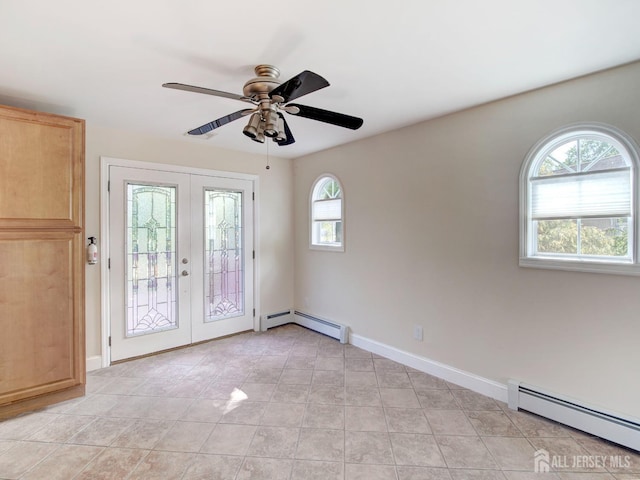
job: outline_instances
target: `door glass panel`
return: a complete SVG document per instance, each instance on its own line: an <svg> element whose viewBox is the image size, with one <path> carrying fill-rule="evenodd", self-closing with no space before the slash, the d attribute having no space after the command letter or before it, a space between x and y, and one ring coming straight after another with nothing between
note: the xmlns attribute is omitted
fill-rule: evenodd
<svg viewBox="0 0 640 480"><path fill-rule="evenodd" d="M242 193L229 191L205 189L204 201L205 205L205 322L210 322L226 318L244 315L243 268Z"/></svg>
<svg viewBox="0 0 640 480"><path fill-rule="evenodd" d="M178 328L178 321L176 307L176 288L177 284L176 271L176 187L128 183L127 188L127 241L126 250L127 300L126 336L129 337Z"/></svg>

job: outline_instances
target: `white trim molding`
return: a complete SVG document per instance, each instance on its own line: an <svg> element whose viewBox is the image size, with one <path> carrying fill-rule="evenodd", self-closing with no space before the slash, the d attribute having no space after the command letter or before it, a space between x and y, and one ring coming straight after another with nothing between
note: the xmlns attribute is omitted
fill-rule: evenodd
<svg viewBox="0 0 640 480"><path fill-rule="evenodd" d="M86 360L86 372L97 370L103 367L102 362L102 356L100 355L93 355L95 356L87 357Z"/></svg>
<svg viewBox="0 0 640 480"><path fill-rule="evenodd" d="M507 403L508 398L507 385L496 382L485 378L427 358L407 352L365 337L351 333L349 337L349 343L355 346L431 375L502 402Z"/></svg>

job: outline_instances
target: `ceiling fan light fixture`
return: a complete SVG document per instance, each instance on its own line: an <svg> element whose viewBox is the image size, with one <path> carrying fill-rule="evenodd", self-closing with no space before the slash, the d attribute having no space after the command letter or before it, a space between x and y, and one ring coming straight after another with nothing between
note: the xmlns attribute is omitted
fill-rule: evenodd
<svg viewBox="0 0 640 480"><path fill-rule="evenodd" d="M258 132L258 133L255 137L251 138L253 141L260 143L264 143L266 138L265 139L265 135L261 132Z"/></svg>
<svg viewBox="0 0 640 480"><path fill-rule="evenodd" d="M274 110L270 110L265 114L265 119L264 134L268 137L272 138L278 136L278 123L279 117Z"/></svg>
<svg viewBox="0 0 640 480"><path fill-rule="evenodd" d="M280 116L278 116L277 125L277 130L278 130L277 134L273 139L274 141L279 142L285 141L287 138L285 131L284 124L284 118Z"/></svg>
<svg viewBox="0 0 640 480"><path fill-rule="evenodd" d="M257 112L252 114L248 123L243 130L243 134L247 136L252 139L254 139L258 136L260 127L261 120L261 116L259 112Z"/></svg>

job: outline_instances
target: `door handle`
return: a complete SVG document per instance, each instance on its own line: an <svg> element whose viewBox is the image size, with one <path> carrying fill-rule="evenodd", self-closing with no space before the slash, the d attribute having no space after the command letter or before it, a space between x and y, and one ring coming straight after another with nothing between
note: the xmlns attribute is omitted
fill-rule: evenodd
<svg viewBox="0 0 640 480"><path fill-rule="evenodd" d="M190 273L186 270L183 270L181 273L182 276L188 276L189 274Z"/></svg>

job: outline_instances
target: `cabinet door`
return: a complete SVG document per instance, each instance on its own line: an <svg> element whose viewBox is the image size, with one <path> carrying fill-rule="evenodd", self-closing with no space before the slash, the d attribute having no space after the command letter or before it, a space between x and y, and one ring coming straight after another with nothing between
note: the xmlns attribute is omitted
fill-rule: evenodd
<svg viewBox="0 0 640 480"><path fill-rule="evenodd" d="M0 232L0 332L0 405L76 386L84 383L83 287L82 282L83 257L83 239L81 233L67 232Z"/></svg>
<svg viewBox="0 0 640 480"><path fill-rule="evenodd" d="M84 138L83 120L74 119L15 109L0 108L0 228L83 228L83 172Z"/></svg>

